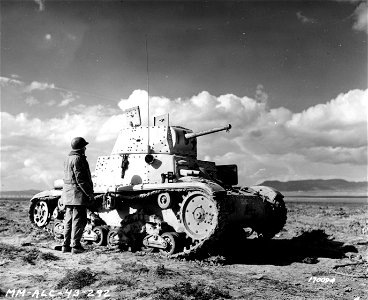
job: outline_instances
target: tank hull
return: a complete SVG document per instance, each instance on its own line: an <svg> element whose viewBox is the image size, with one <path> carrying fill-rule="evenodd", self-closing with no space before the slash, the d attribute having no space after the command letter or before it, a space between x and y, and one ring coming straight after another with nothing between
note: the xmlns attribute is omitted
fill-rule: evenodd
<svg viewBox="0 0 368 300"><path fill-rule="evenodd" d="M135 248L141 246L151 249L166 249L169 238L176 238L174 251L170 251L170 256L180 256L189 255L208 248L207 246L222 240L229 231L238 232L242 229L246 229L248 233L253 231L260 237L271 238L282 229L286 221L286 210L282 195L278 192L266 187L261 190L257 187L252 187L225 189L215 182L202 178L186 178L182 181L173 183L137 185L130 188L124 187L108 193L95 195L99 204L93 208L94 214L99 219L98 226L103 225L106 235L115 230L118 234L115 241L128 245L135 244ZM31 199L32 204L42 198L49 206L48 211L56 210L63 211L59 206L55 206L62 192L53 190L41 193L39 198L35 197ZM48 219L57 223L57 237L61 238L62 228L62 214L54 215ZM94 241L93 236L94 232L92 224L86 234L86 240ZM164 209L161 202L163 195L169 203ZM96 240L102 240L97 235ZM164 233L170 233L165 235L161 238Z"/></svg>

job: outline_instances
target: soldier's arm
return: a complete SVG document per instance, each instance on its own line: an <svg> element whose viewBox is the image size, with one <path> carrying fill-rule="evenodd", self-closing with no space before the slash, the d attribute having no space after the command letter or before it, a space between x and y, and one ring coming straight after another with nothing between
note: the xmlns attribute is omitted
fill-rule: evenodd
<svg viewBox="0 0 368 300"><path fill-rule="evenodd" d="M87 177L89 177L89 173L85 168L89 165L85 165L82 160L82 159L78 157L75 161L75 163L73 167L73 172L75 176L76 181L78 185L85 195L90 198L93 197L93 186L90 185L91 179Z"/></svg>

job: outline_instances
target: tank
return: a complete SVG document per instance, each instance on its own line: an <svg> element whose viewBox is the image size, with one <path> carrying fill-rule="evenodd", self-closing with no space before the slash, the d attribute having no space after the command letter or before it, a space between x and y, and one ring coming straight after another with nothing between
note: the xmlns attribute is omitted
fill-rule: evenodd
<svg viewBox="0 0 368 300"><path fill-rule="evenodd" d="M95 201L88 214L89 220L82 238L84 244L104 245L132 250L159 251L172 257L193 254L221 241L230 231L236 240L237 235L249 236L254 233L260 238L271 238L283 228L288 217L282 194L272 188L264 186L256 186L244 187L238 186L238 172L236 164L226 165L218 165L214 162L197 159L197 143L203 135L214 134L214 138L221 131L231 130L231 125L198 132L179 126L170 126L168 115L155 117L153 126L141 126L139 106L125 112L131 126L121 129L110 155L98 157L92 178L94 183ZM52 227L55 237L62 238L63 232L63 213L64 209L61 197L63 180L56 180L52 190L44 191L34 196L30 201L29 213L31 222L38 227Z"/></svg>

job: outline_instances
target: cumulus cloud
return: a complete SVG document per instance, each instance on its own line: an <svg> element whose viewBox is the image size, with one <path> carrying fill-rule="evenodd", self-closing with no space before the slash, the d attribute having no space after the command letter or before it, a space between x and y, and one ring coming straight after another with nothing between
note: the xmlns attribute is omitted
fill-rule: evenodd
<svg viewBox="0 0 368 300"><path fill-rule="evenodd" d="M59 107L63 107L68 105L76 100L78 97L72 94L74 93L70 92L67 92L65 93L61 93L63 98L63 99L58 105Z"/></svg>
<svg viewBox="0 0 368 300"><path fill-rule="evenodd" d="M19 81L19 80L6 77L1 77L0 75L0 86L4 87L7 86L22 86L23 84L23 82Z"/></svg>
<svg viewBox="0 0 368 300"><path fill-rule="evenodd" d="M267 103L268 98L268 94L265 92L264 87L262 84L258 84L260 85L257 85L257 87L255 95L255 99L260 102L265 103Z"/></svg>
<svg viewBox="0 0 368 300"><path fill-rule="evenodd" d="M55 89L55 86L56 85L43 82L33 81L32 83L25 87L25 92L31 92L35 90L40 90Z"/></svg>
<svg viewBox="0 0 368 300"><path fill-rule="evenodd" d="M25 103L30 106L36 105L40 103L39 100L32 96L30 96L25 99Z"/></svg>
<svg viewBox="0 0 368 300"><path fill-rule="evenodd" d="M298 11L296 14L298 20L305 24L310 23L315 23L315 19L308 17L307 17L304 15L303 15L301 11Z"/></svg>
<svg viewBox="0 0 368 300"><path fill-rule="evenodd" d="M354 12L354 17L355 21L353 25L353 27L355 30L364 31L368 33L368 5L366 1L363 2L359 4Z"/></svg>
<svg viewBox="0 0 368 300"><path fill-rule="evenodd" d="M229 133L222 132L198 138L198 158L214 161L219 164L239 164L239 184L254 184L267 179L291 180L306 178L330 178L342 174L348 179L358 180L366 176L367 152L367 116L368 90L354 90L341 94L323 104L319 104L296 114L285 108L268 109L266 104L256 99L229 94L216 96L204 91L190 98L171 99L160 96L150 98L151 126L154 116L170 113L170 124L183 126L197 131L226 125L230 122L233 127ZM120 129L129 124L123 112L101 106L90 106L80 105L75 107L72 113L66 114L62 117L43 120L29 117L25 114L13 115L5 112L1 113L2 125L2 145L8 145L2 150L6 179L15 181L15 174L19 173L27 180L40 184L47 181L51 184L53 179L62 176L62 162L69 148L70 140L76 136L84 136L90 143L88 150L92 170L98 155L109 155ZM122 99L117 105L123 110L140 105L143 126L147 124L147 91L136 90L126 99ZM35 171L40 176L32 177Z"/></svg>

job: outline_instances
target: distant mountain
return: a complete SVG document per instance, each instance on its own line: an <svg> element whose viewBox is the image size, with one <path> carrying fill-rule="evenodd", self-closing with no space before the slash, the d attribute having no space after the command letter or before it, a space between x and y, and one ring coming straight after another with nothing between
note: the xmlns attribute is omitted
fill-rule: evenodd
<svg viewBox="0 0 368 300"><path fill-rule="evenodd" d="M317 179L315 180L300 180L283 182L281 181L265 181L258 185L263 185L272 187L280 191L368 191L368 182L352 182L341 179L333 179L327 180Z"/></svg>

